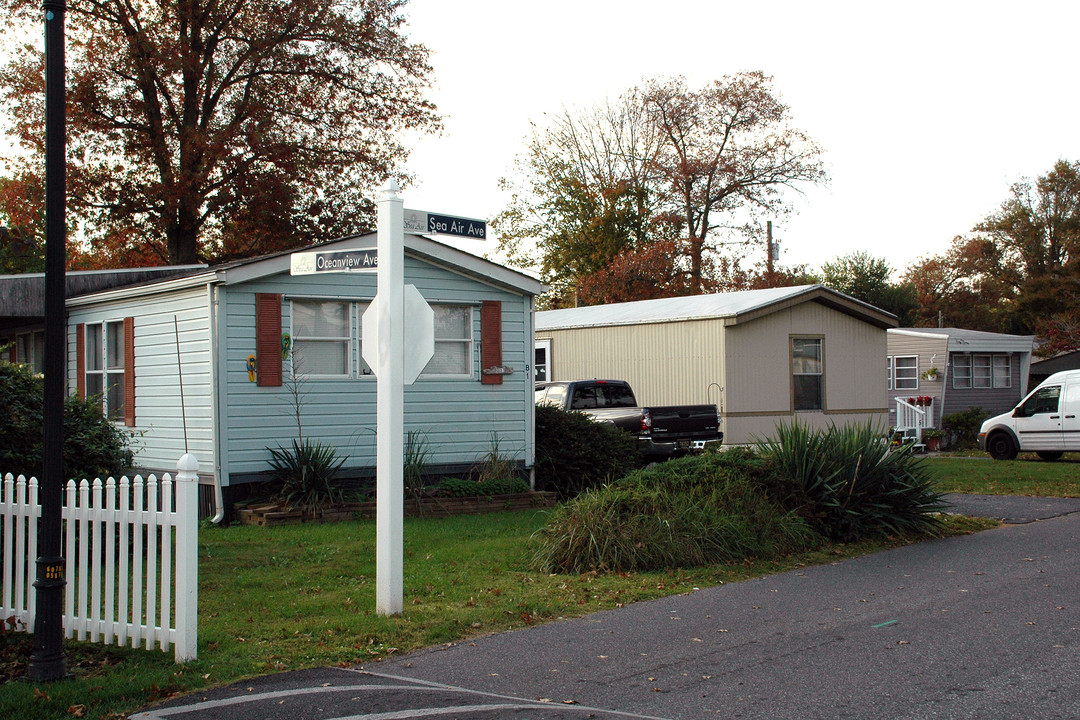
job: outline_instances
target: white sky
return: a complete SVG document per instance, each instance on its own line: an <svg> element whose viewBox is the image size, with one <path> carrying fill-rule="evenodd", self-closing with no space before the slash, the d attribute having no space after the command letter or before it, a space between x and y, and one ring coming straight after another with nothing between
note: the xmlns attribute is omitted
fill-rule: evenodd
<svg viewBox="0 0 1080 720"><path fill-rule="evenodd" d="M651 77L685 75L692 89L739 70L761 70L774 76L774 86L791 109L794 124L824 147L832 183L799 197L796 216L774 228L785 265L804 263L813 266L857 250L866 250L900 270L921 256L937 254L1005 200L1011 183L1047 172L1057 159L1080 160L1080 54L1080 4L1072 0L872 3L833 0L745 1L546 0L538 4L505 0L412 0L407 7L409 37L433 50L435 90L431 96L445 117L445 135L416 142L407 168L419 182L403 192L405 207L490 220L507 203L496 182L511 171L514 156L524 150L532 119L542 124L545 112L592 107ZM494 239L485 244L462 241L461 247L480 254L494 249Z"/></svg>

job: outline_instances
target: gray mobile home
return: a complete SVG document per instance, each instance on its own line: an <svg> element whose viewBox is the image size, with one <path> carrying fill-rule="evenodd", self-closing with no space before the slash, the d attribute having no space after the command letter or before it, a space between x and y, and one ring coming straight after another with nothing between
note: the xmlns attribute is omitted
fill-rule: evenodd
<svg viewBox="0 0 1080 720"><path fill-rule="evenodd" d="M897 404L921 398L921 403L931 408L931 426L940 427L941 416L979 407L990 415L996 415L1014 407L1027 392L1034 337L950 328L895 328L888 331L887 381L890 409L890 424L896 424Z"/></svg>
<svg viewBox="0 0 1080 720"><path fill-rule="evenodd" d="M144 470L171 470L184 451L197 456L204 479L218 483L226 498L238 485L267 478L271 446L288 446L299 433L332 445L347 459L345 470L357 476L374 474L377 382L362 358L361 315L376 293L376 273L290 274L291 252L197 270L182 276L68 298L68 381L73 392L102 395L106 413L135 432L136 464ZM436 313L436 353L416 382L405 390L405 429L422 434L431 453L430 466L433 471L458 472L474 465L496 442L521 468L533 465L533 431L531 372L533 299L544 287L532 278L419 235L405 235L405 282L414 284ZM318 246L323 251L374 249L377 238L372 234L347 238ZM505 368L497 374L488 365Z"/></svg>
<svg viewBox="0 0 1080 720"><path fill-rule="evenodd" d="M814 426L869 422L884 425L887 417L886 396L882 386L886 353L886 329L896 325L892 315L821 285L803 286L662 299L538 312L536 316L536 379L565 380L603 378L628 380L642 405L717 403L722 417L725 443L739 444L770 435L780 421L796 420Z"/></svg>

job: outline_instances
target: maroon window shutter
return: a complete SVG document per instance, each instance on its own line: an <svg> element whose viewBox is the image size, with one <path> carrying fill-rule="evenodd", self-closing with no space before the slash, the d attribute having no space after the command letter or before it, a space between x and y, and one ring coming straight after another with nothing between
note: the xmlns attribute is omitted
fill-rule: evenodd
<svg viewBox="0 0 1080 720"><path fill-rule="evenodd" d="M124 344L124 417L125 426L135 427L135 407L136 403L135 382L134 317L126 317L123 322Z"/></svg>
<svg viewBox="0 0 1080 720"><path fill-rule="evenodd" d="M80 399L86 399L85 366L85 324L79 323L76 327L76 386L77 394Z"/></svg>
<svg viewBox="0 0 1080 720"><path fill-rule="evenodd" d="M256 293L256 361L258 386L282 386L282 333L281 294Z"/></svg>
<svg viewBox="0 0 1080 720"><path fill-rule="evenodd" d="M483 301L481 309L481 383L492 385L502 384L503 378L501 374L484 374L483 370L502 366L502 344L501 301Z"/></svg>

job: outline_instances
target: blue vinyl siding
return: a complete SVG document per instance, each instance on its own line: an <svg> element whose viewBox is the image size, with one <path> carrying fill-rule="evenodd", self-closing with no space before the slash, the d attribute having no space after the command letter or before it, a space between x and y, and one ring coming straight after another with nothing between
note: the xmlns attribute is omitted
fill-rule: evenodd
<svg viewBox="0 0 1080 720"><path fill-rule="evenodd" d="M91 324L134 317L134 336L136 395L135 422L132 444L137 469L175 472L177 460L188 451L200 461L200 473L211 473L213 468L213 382L207 288L200 287L152 296L118 300L70 308L68 324L68 383L73 392L76 385L76 326L81 323ZM182 368L183 403L181 407L181 376L178 368Z"/></svg>
<svg viewBox="0 0 1080 720"><path fill-rule="evenodd" d="M408 255L405 270L406 283L414 284L430 304L447 303L472 306L472 378L422 378L405 389L405 430L423 432L431 452L430 464L474 464L490 449L493 435L497 434L501 452L518 460L526 460L526 440L531 422L530 374L525 367L532 349L527 322L530 299ZM288 446L297 433L290 361L283 363L284 384L280 387L259 387L248 379L247 357L255 353L255 293L279 293L283 296L282 331L290 331L289 298L321 298L370 302L376 291L376 275L359 273L294 276L285 273L227 287L226 341L221 344L225 357L228 399L225 414L229 474L243 476L267 471L270 454L267 447ZM310 378L300 382L303 434L335 445L349 468L371 468L375 465L376 383L374 376L336 379ZM480 302L484 300L502 301L503 362L516 370L499 385L483 385L480 381Z"/></svg>

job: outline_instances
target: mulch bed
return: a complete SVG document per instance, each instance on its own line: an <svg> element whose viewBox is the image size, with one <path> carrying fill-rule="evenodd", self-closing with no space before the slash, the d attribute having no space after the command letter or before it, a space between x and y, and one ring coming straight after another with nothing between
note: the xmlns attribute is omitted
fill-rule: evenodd
<svg viewBox="0 0 1080 720"><path fill-rule="evenodd" d="M405 498L404 514L408 516L431 517L446 517L454 515L488 513L551 507L557 503L557 494L552 492L529 492L504 495L461 497L437 497ZM236 518L240 523L265 526L311 522L323 522L346 521L360 518L369 519L376 517L376 502L347 503L341 506L323 509L313 514L298 507L289 508L277 502L263 501L251 501L235 507Z"/></svg>

